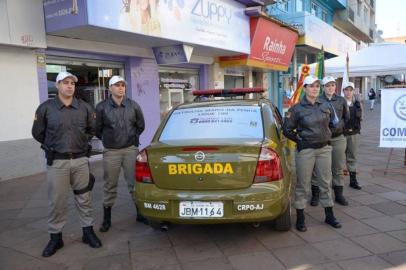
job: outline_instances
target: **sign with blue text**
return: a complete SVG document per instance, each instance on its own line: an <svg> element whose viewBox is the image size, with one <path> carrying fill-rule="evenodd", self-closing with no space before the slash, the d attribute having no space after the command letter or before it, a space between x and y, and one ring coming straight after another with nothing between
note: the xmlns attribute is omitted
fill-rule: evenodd
<svg viewBox="0 0 406 270"><path fill-rule="evenodd" d="M406 148L406 88L395 88L391 89L383 89L381 92L382 99L381 112L380 145L380 147L397 148Z"/></svg>
<svg viewBox="0 0 406 270"><path fill-rule="evenodd" d="M249 18L244 14L245 6L233 0L147 0L136 1L110 0L108 1L102 0L87 1L88 24L96 26L119 30L178 41L186 43L202 45L234 51L248 54L250 51L250 39Z"/></svg>

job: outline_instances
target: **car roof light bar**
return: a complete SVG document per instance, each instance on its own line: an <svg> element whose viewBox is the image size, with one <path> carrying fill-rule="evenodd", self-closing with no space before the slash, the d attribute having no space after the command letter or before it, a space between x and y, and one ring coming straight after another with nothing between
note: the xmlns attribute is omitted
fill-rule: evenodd
<svg viewBox="0 0 406 270"><path fill-rule="evenodd" d="M230 96L241 96L246 94L255 93L263 93L265 90L263 88L257 87L253 87L255 88L243 88L223 89L217 89L199 90L195 90L192 92L194 96L221 96L225 97Z"/></svg>

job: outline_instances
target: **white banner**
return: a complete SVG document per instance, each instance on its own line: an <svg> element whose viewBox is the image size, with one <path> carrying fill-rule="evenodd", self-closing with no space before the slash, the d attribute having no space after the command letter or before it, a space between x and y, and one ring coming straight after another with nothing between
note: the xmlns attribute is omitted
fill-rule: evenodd
<svg viewBox="0 0 406 270"><path fill-rule="evenodd" d="M381 112L380 143L380 147L397 148L406 148L406 88L396 88L392 89L383 89L381 92L382 99Z"/></svg>

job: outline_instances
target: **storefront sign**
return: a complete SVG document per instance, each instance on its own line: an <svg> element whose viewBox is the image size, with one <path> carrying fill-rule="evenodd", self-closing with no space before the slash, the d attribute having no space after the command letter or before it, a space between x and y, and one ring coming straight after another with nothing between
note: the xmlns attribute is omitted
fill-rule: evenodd
<svg viewBox="0 0 406 270"><path fill-rule="evenodd" d="M276 70L284 71L288 70L298 36L296 32L283 27L271 21L261 17L257 18L251 18L251 53L248 55L243 55L228 57L220 57L220 63L222 67L237 65L246 65L254 67L265 68Z"/></svg>
<svg viewBox="0 0 406 270"><path fill-rule="evenodd" d="M156 47L152 48L157 64L173 64L188 63L190 60L192 54L193 48L192 46L184 45L181 44L179 45L160 47Z"/></svg>
<svg viewBox="0 0 406 270"><path fill-rule="evenodd" d="M160 78L160 87L168 89L187 89L191 87L190 83L188 79L170 78Z"/></svg>
<svg viewBox="0 0 406 270"><path fill-rule="evenodd" d="M49 0L44 2L47 30L49 32L67 29L79 26L78 24L94 26L124 31L178 41L187 43L203 45L243 53L249 53L250 46L249 33L249 19L244 13L245 9L244 5L232 0L170 0L152 1L94 0L90 1L78 0L78 6L77 15L72 15L72 1L64 0ZM84 23L81 19L86 18Z"/></svg>
<svg viewBox="0 0 406 270"><path fill-rule="evenodd" d="M383 89L381 92L382 99L381 106L381 116L380 139L380 147L397 148L406 148L406 88L395 88L393 89Z"/></svg>

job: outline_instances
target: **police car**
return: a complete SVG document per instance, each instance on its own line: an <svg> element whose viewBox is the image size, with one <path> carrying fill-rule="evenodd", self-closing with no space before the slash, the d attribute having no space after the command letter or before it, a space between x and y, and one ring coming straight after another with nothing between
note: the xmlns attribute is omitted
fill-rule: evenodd
<svg viewBox="0 0 406 270"><path fill-rule="evenodd" d="M291 170L288 163L286 140L282 134L282 119L278 110L269 100L262 98L249 99L243 97L260 95L263 89L251 88L247 89L193 91L197 97L195 102L180 105L170 111L159 127L150 145L137 155L135 198L137 206L141 214L146 217L154 228L166 223L206 224L244 222L256 222L274 220L276 230L289 230L291 226L290 213Z"/></svg>

